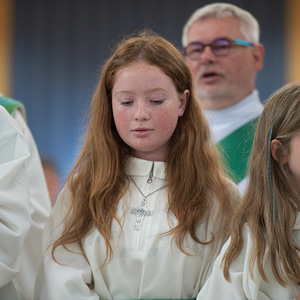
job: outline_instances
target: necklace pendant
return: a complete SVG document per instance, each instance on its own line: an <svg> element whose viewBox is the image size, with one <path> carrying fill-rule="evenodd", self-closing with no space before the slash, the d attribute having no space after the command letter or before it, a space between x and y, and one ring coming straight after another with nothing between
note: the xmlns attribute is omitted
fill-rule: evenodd
<svg viewBox="0 0 300 300"><path fill-rule="evenodd" d="M141 227L145 216L149 216L153 215L154 212L155 211L142 208L137 208L139 209L132 209L130 213L134 215L137 215L136 222L134 228L136 230L140 230Z"/></svg>
<svg viewBox="0 0 300 300"><path fill-rule="evenodd" d="M147 209L147 197L161 190L167 186L167 184L158 188L147 195L144 194L133 179L131 176L130 178L140 194L144 197L143 198L141 205L141 208L135 208L130 211L130 214L136 215L137 216L136 221L134 228L136 230L140 230L141 227L145 216L149 216L153 215L154 211L152 210ZM151 171L147 182L152 184L153 170L154 162Z"/></svg>

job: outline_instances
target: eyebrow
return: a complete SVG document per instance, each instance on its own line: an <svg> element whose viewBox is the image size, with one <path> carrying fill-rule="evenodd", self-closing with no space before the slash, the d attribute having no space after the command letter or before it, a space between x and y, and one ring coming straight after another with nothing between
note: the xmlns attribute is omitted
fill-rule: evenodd
<svg viewBox="0 0 300 300"><path fill-rule="evenodd" d="M167 92L169 91L163 88L153 88L155 89L151 89L146 91L148 94L153 93L159 91L163 92ZM131 91L121 90L122 91L118 91L114 94L116 95L121 94L133 94L134 92L135 91Z"/></svg>

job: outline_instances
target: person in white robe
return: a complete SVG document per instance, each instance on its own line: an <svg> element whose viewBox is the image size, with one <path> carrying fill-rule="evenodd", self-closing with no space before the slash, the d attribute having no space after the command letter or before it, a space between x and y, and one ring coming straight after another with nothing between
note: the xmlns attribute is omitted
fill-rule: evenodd
<svg viewBox="0 0 300 300"><path fill-rule="evenodd" d="M65 186L59 196L47 223L43 238L44 259L36 281L35 300L134 299L194 299L210 274L214 260L228 237L227 224L235 203L241 198L238 188L223 172L217 150L210 138L208 125L193 92L190 72L180 52L170 43L160 36L146 31L137 36L123 40L103 68L99 83L91 103L91 115L86 137L82 150Z"/></svg>
<svg viewBox="0 0 300 300"><path fill-rule="evenodd" d="M99 269L99 266L103 265L106 257L105 241L99 232L95 230L82 241L84 253L78 244L67 245L68 251L61 246L57 251L57 263L53 261L49 246L60 236L63 224L62 222L69 208L70 193L66 186L59 196L48 223L44 236L44 249L47 253L43 265L43 271L37 280L38 289L43 281L47 280L47 286L44 286L39 299L100 299L124 299L124 295L129 299L191 299L195 298L211 272L214 258L220 251L226 237L220 240L218 244L214 244L207 246L198 244L190 238L186 242L186 250L193 255L186 255L179 250L175 243L171 242L172 236L160 236L169 230L177 223L174 217L168 222L167 182L164 162L153 162L131 157L127 165L127 175L133 179L145 195L157 190L157 192L149 196L147 208L154 214L144 217L140 230L135 230L138 215L133 213L133 209L139 209L143 197L132 181L128 190L119 203L117 213L118 218L122 224L122 232L118 224L114 222L112 232L112 242L114 257L106 267ZM216 215L210 215L197 231L203 239L207 239L224 220L218 219ZM153 180L151 184L147 183L150 172L153 172ZM67 264L67 268L58 263ZM237 189L232 183L232 190ZM236 190L236 198L240 194Z"/></svg>
<svg viewBox="0 0 300 300"><path fill-rule="evenodd" d="M300 292L300 200L300 191L299 187L300 173L300 84L287 84L273 94L266 103L258 124L254 140L249 169L249 184L245 194L232 217L231 222L231 236L224 246L215 262L212 273L197 297L197 300L211 300L215 299L234 300L294 300Z"/></svg>
<svg viewBox="0 0 300 300"><path fill-rule="evenodd" d="M6 300L13 300L26 299L24 295L16 283L16 277L20 272L22 256L22 251L26 242L31 225L28 179L26 166L26 162L29 158L30 154L23 134L19 131L17 123L11 117L4 108L0 105L0 124L1 128L0 133L0 237L1 241L0 246L0 299Z"/></svg>
<svg viewBox="0 0 300 300"><path fill-rule="evenodd" d="M230 238L226 243L215 262L211 276L209 278L199 294L196 300L211 300L215 299L230 300L294 300L300 288L296 282L291 282L286 286L280 285L273 275L272 266L270 259L270 250L268 246L266 248L263 260L264 262L263 267L267 277L267 283L262 277L258 270L257 266L255 265L253 277L250 275L249 264L253 242L250 231L246 228L243 233L244 247L236 260L232 264L229 271L231 282L227 281L224 277L222 266L221 268L222 259L230 243ZM299 247L300 245L300 215L298 213L292 234L293 239L298 242Z"/></svg>
<svg viewBox="0 0 300 300"><path fill-rule="evenodd" d="M51 203L39 153L38 149L32 134L26 122L26 114L25 109L22 103L13 99L0 95L0 104L7 108L16 122L19 129L23 134L29 150L30 156L26 162L28 177L30 197L31 227L23 248L23 258L21 262L21 268L16 278L16 281L21 289L28 299L33 299L35 280L38 269L42 259L42 234L47 220L51 211Z"/></svg>

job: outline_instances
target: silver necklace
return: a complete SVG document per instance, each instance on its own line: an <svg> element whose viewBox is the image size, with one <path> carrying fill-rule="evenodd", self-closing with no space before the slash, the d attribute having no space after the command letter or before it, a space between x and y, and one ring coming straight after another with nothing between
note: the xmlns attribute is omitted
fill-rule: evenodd
<svg viewBox="0 0 300 300"><path fill-rule="evenodd" d="M149 216L153 215L154 211L149 209L147 209L147 197L148 197L153 194L166 187L168 185L167 184L151 192L147 195L144 194L138 186L131 176L130 177L130 178L139 192L143 197L142 203L141 204L141 208L134 208L129 212L132 214L137 216L136 222L134 228L136 230L140 230L141 227L145 216ZM149 178L147 182L149 183ZM152 178L151 181L152 183Z"/></svg>

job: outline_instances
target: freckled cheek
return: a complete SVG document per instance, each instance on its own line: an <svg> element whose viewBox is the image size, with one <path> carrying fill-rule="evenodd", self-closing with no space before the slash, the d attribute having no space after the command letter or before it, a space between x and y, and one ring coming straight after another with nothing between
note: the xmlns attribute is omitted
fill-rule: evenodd
<svg viewBox="0 0 300 300"><path fill-rule="evenodd" d="M120 131L126 131L124 130L128 129L129 123L128 118L126 114L127 113L121 112L114 112L114 114L113 115L115 124L118 131L120 134Z"/></svg>
<svg viewBox="0 0 300 300"><path fill-rule="evenodd" d="M176 116L176 112L169 114L170 112L171 111L164 113L162 113L157 115L156 122L159 128L164 131L169 133L172 134L175 129L176 126L178 121L178 116Z"/></svg>

